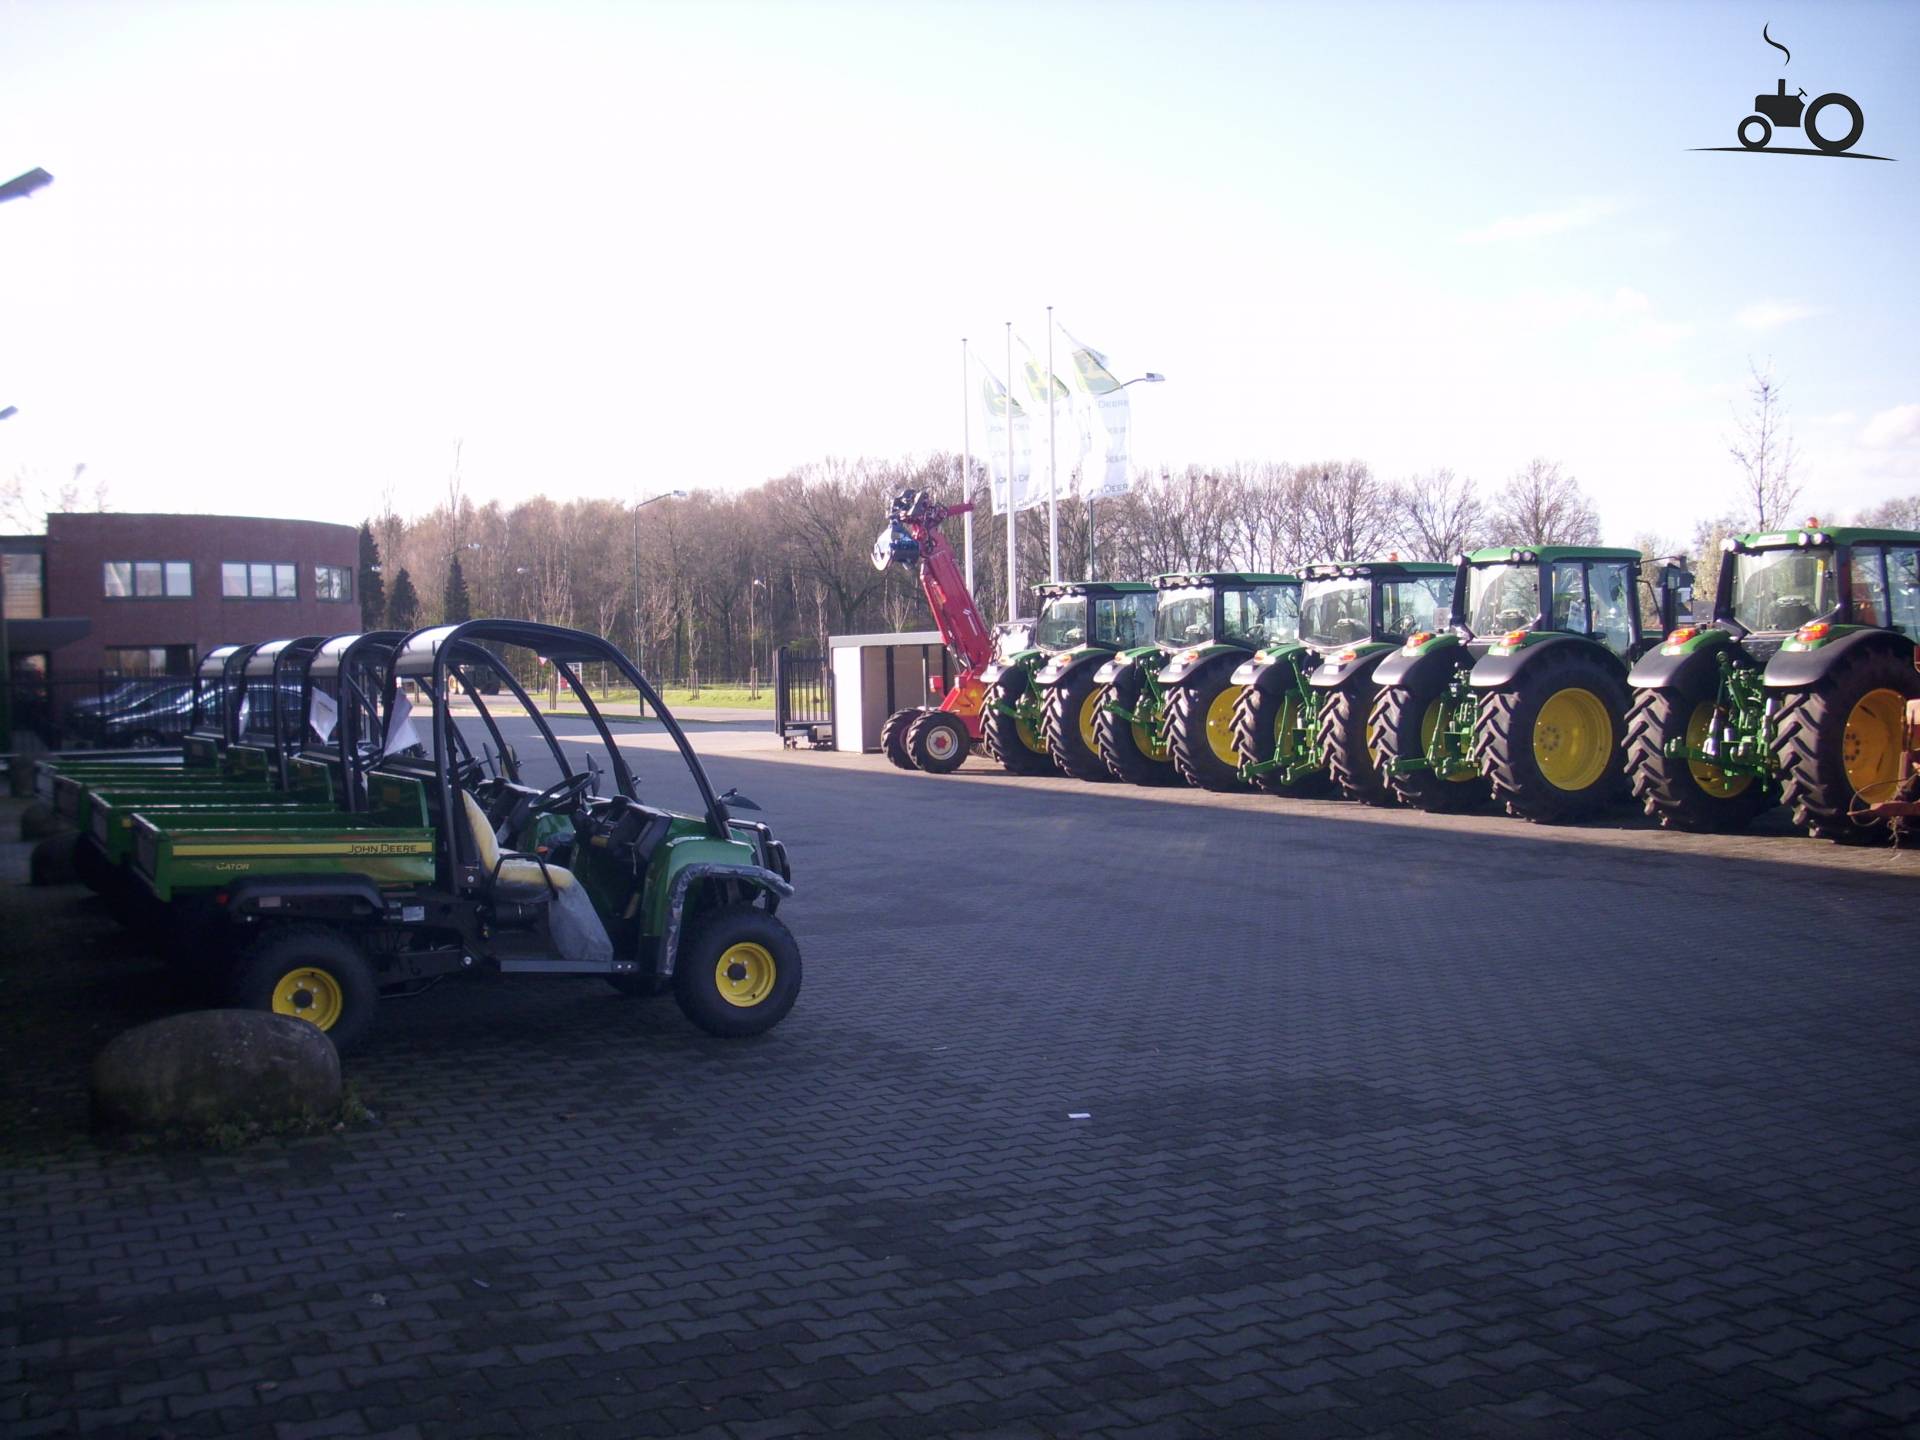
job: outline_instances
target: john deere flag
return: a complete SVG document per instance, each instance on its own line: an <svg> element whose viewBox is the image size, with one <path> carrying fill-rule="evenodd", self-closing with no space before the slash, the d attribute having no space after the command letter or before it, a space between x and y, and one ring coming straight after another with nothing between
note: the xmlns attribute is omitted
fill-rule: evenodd
<svg viewBox="0 0 1920 1440"><path fill-rule="evenodd" d="M1031 440L1029 415L988 367L975 356L979 396L986 419L986 458L989 464L993 514L1006 513L1010 487L1014 509L1025 509L1046 496L1031 494ZM1008 473L1008 427L1012 428L1012 474Z"/></svg>
<svg viewBox="0 0 1920 1440"><path fill-rule="evenodd" d="M1032 423L1033 471L1029 504L1045 503L1053 492L1048 467L1050 456L1058 467L1057 495L1068 499L1075 493L1072 478L1083 446L1072 411L1072 392L1056 372L1050 376L1046 363L1016 334L1020 367ZM1048 447L1049 406L1053 408L1054 443L1051 452Z"/></svg>
<svg viewBox="0 0 1920 1440"><path fill-rule="evenodd" d="M1114 374L1106 356L1059 328L1070 348L1067 361L1058 367L1071 389L1085 451L1080 458L1078 495L1082 498L1099 498L1126 493L1130 486L1130 410L1127 392Z"/></svg>

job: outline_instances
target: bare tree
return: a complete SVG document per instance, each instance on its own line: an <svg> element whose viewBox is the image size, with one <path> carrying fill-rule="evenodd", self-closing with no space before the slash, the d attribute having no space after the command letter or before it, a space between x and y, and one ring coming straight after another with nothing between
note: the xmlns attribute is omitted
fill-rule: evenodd
<svg viewBox="0 0 1920 1440"><path fill-rule="evenodd" d="M1601 535L1597 514L1575 478L1564 473L1559 463L1536 457L1512 477L1494 500L1489 528L1493 543L1537 546L1553 544L1598 545Z"/></svg>
<svg viewBox="0 0 1920 1440"><path fill-rule="evenodd" d="M89 495L81 483L88 465L81 463L74 465L69 478L56 482L39 471L24 465L17 467L12 476L0 484L0 527L20 533L41 533L45 531L47 514L76 512L84 508L103 513L110 508L108 486L104 480L96 480Z"/></svg>
<svg viewBox="0 0 1920 1440"><path fill-rule="evenodd" d="M1755 530L1773 530L1784 524L1802 489L1796 475L1799 453L1788 429L1780 384L1773 375L1771 364L1764 371L1750 361L1751 383L1748 392L1748 407L1745 413L1734 413L1738 436L1729 443L1729 452L1743 474L1743 497Z"/></svg>
<svg viewBox="0 0 1920 1440"><path fill-rule="evenodd" d="M1891 499L1861 512L1857 523L1862 525L1920 531L1920 492L1915 494Z"/></svg>
<svg viewBox="0 0 1920 1440"><path fill-rule="evenodd" d="M1410 477L1398 490L1401 518L1400 537L1402 544L1420 558L1446 562L1473 548L1481 540L1487 525L1486 509L1472 480L1444 467Z"/></svg>
<svg viewBox="0 0 1920 1440"><path fill-rule="evenodd" d="M1363 460L1351 460L1298 467L1305 482L1299 487L1302 544L1295 550L1296 561L1332 560L1342 561L1374 558L1392 544L1398 520L1396 498L1391 487L1382 483Z"/></svg>

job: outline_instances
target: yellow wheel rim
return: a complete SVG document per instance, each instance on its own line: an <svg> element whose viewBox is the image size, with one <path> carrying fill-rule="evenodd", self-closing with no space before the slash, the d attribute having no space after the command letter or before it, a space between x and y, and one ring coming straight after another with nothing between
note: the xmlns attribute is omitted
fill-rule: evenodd
<svg viewBox="0 0 1920 1440"><path fill-rule="evenodd" d="M1221 690L1208 705L1205 721L1207 742L1216 759L1230 767L1237 768L1241 762L1232 742L1232 717L1235 704L1243 687L1229 685Z"/></svg>
<svg viewBox="0 0 1920 1440"><path fill-rule="evenodd" d="M1444 697L1437 696L1429 704L1423 714L1420 729L1421 755L1431 756L1434 752L1434 743L1444 711ZM1474 772L1442 775L1448 783L1470 784L1482 778Z"/></svg>
<svg viewBox="0 0 1920 1440"><path fill-rule="evenodd" d="M1016 731L1023 745L1035 754L1044 755L1048 753L1043 739L1024 718L1016 718Z"/></svg>
<svg viewBox="0 0 1920 1440"><path fill-rule="evenodd" d="M1078 719L1078 728L1082 743L1088 750L1097 752L1096 722L1105 693L1103 689L1094 689L1083 702Z"/></svg>
<svg viewBox="0 0 1920 1440"><path fill-rule="evenodd" d="M274 986L272 998L272 1012L304 1020L324 1031L331 1029L340 1019L345 1007L344 993L336 978L326 971L311 967L301 967L286 973Z"/></svg>
<svg viewBox="0 0 1920 1440"><path fill-rule="evenodd" d="M1168 749L1156 737L1154 730L1135 722L1129 722L1135 745L1143 755L1158 763L1166 763L1169 757Z"/></svg>
<svg viewBox="0 0 1920 1440"><path fill-rule="evenodd" d="M1897 780L1903 739L1905 698L1891 689L1876 689L1863 696L1849 715L1842 738L1842 755L1847 781L1855 793L1872 803L1890 798Z"/></svg>
<svg viewBox="0 0 1920 1440"><path fill-rule="evenodd" d="M1690 772L1703 792L1717 798L1732 798L1746 791L1753 782L1753 776L1732 774L1705 762L1688 760ZM1696 705L1688 721L1685 744L1690 751L1700 749L1708 738L1714 707L1711 701L1703 700Z"/></svg>
<svg viewBox="0 0 1920 1440"><path fill-rule="evenodd" d="M1562 791L1576 792L1593 786L1605 772L1613 744L1613 726L1604 702L1590 690L1571 686L1554 693L1542 707L1535 723L1532 742L1536 766L1549 784Z"/></svg>
<svg viewBox="0 0 1920 1440"><path fill-rule="evenodd" d="M717 990L722 999L736 1007L749 1008L764 1002L773 990L777 973L776 963L770 951L755 943L743 942L730 947L716 960L715 977Z"/></svg>

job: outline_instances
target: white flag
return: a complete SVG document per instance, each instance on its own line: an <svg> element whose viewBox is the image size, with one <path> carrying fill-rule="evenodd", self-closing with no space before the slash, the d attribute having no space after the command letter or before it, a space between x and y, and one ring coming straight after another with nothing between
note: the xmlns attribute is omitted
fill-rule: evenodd
<svg viewBox="0 0 1920 1440"><path fill-rule="evenodd" d="M1060 331L1071 347L1068 362L1060 368L1071 384L1083 444L1087 447L1081 458L1078 494L1083 498L1099 498L1126 493L1130 486L1130 405L1125 389L1113 372L1106 356L1076 339L1061 326Z"/></svg>
<svg viewBox="0 0 1920 1440"><path fill-rule="evenodd" d="M398 693L381 754L381 759L422 743L419 734L411 719L413 706L406 692L403 688Z"/></svg>
<svg viewBox="0 0 1920 1440"><path fill-rule="evenodd" d="M1030 488L1030 504L1045 503L1053 492L1064 498L1074 494L1071 478L1076 463L1078 434L1072 415L1073 394L1057 373L1051 374L1045 364L1016 333L1015 340L1022 357L1021 368L1033 421L1033 478ZM1057 476L1048 476L1041 463L1039 452L1050 406L1053 412L1055 442L1051 455L1057 470Z"/></svg>
<svg viewBox="0 0 1920 1440"><path fill-rule="evenodd" d="M986 456L989 465L993 514L1006 513L1010 488L1015 509L1026 509L1046 497L1031 494L1031 438L1029 418L1026 411L982 360L974 355L973 360L979 371L978 381L980 398L986 417ZM1008 475L1008 427L1011 423L1013 437L1013 473Z"/></svg>
<svg viewBox="0 0 1920 1440"><path fill-rule="evenodd" d="M333 698L316 688L312 693L310 703L309 722L314 732L322 742L329 740L337 724L338 707Z"/></svg>

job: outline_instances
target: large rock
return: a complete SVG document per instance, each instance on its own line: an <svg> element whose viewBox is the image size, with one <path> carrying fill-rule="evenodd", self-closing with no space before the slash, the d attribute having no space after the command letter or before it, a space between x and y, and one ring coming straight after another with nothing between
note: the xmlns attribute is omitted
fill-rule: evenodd
<svg viewBox="0 0 1920 1440"><path fill-rule="evenodd" d="M325 1116L338 1110L343 1097L338 1055L328 1035L303 1020L257 1010L211 1010L174 1016L129 1030L112 1041L95 1061L90 1081L95 1129L115 1131L204 1131L226 1125L270 1125Z"/></svg>
<svg viewBox="0 0 1920 1440"><path fill-rule="evenodd" d="M20 839L24 841L38 840L57 834L66 826L48 802L35 799L22 810L20 818Z"/></svg>
<svg viewBox="0 0 1920 1440"><path fill-rule="evenodd" d="M35 845L30 857L30 882L37 887L77 883L78 877L75 867L75 852L79 837L75 832L66 832L41 840Z"/></svg>

